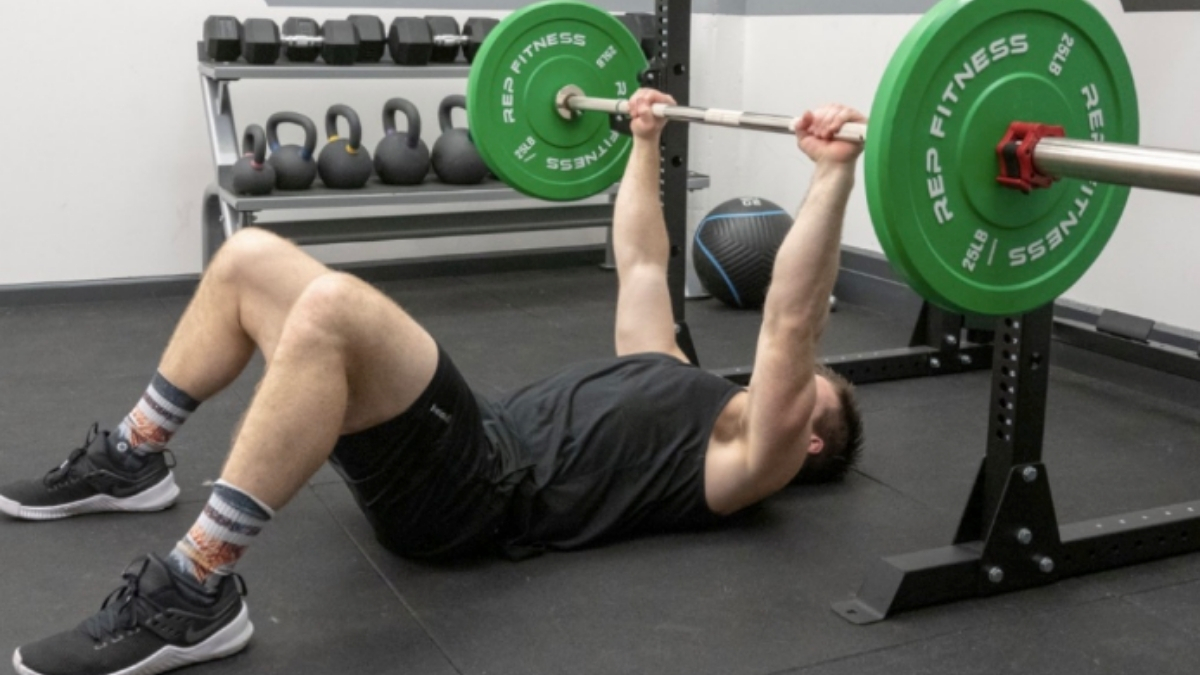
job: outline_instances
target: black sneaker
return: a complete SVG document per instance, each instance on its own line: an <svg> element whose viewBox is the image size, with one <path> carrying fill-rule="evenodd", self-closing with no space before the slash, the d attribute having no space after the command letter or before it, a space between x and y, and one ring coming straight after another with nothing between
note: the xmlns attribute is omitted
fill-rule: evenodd
<svg viewBox="0 0 1200 675"><path fill-rule="evenodd" d="M117 589L105 600L100 611L74 629L16 649L13 658L14 668L22 675L152 675L188 665L232 655L245 647L254 632L243 597L246 588L238 575L222 577L211 599L190 587L160 557L151 555L135 561L124 573L125 585Z"/></svg>
<svg viewBox="0 0 1200 675"><path fill-rule="evenodd" d="M131 470L115 462L108 446L109 431L102 432L93 424L82 447L74 449L66 461L39 480L25 480L0 488L0 512L16 518L35 520L49 520L89 513L115 511L157 511L171 506L179 493L166 453L146 453L143 467Z"/></svg>

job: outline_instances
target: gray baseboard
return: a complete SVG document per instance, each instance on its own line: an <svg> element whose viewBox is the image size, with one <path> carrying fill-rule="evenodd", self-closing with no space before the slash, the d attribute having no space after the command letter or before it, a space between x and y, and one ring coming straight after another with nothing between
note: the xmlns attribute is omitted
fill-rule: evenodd
<svg viewBox="0 0 1200 675"><path fill-rule="evenodd" d="M69 304L166 297L189 296L194 292L200 275L178 275L174 276L142 277L125 279L109 279L68 282L0 286L0 307Z"/></svg>
<svg viewBox="0 0 1200 675"><path fill-rule="evenodd" d="M537 269L550 269L604 263L606 246L599 244L528 251L492 253L346 264L333 266L375 283L405 279L492 273ZM170 276L22 285L0 286L0 307L98 302L152 298L191 296L199 280L199 275ZM881 253L847 246L843 247L840 273L834 292L841 302L865 307L902 321L916 321L923 300L898 277ZM1185 349L1192 347L1200 337L1197 332L1157 323L1150 337L1152 341ZM1104 309L1060 299L1055 308L1055 316L1094 326Z"/></svg>
<svg viewBox="0 0 1200 675"><path fill-rule="evenodd" d="M894 318L915 321L923 300L898 277L882 254L852 247L843 247L841 269L835 292L839 300L852 304L864 306ZM1183 349L1192 349L1200 338L1200 333L1157 322L1150 336L1151 341ZM1055 303L1055 317L1094 326L1105 309L1061 299Z"/></svg>
<svg viewBox="0 0 1200 675"><path fill-rule="evenodd" d="M839 301L868 308L897 319L916 321L924 300L898 277L882 254L843 245L841 257L841 269L833 292Z"/></svg>
<svg viewBox="0 0 1200 675"><path fill-rule="evenodd" d="M527 251L450 256L336 265L331 267L351 273L373 283L405 279L492 273L538 269L550 269L604 263L605 251L603 244ZM71 282L0 286L0 307L85 303L167 297L187 297L193 293L199 281L199 274L189 275L94 280Z"/></svg>

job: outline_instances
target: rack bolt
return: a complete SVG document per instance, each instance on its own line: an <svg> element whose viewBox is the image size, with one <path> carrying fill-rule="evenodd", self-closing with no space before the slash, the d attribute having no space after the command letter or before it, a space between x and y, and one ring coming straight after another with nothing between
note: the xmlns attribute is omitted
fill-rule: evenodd
<svg viewBox="0 0 1200 675"><path fill-rule="evenodd" d="M1004 571L999 567L991 567L988 571L988 578L991 583L998 584L1002 582L1004 578Z"/></svg>
<svg viewBox="0 0 1200 675"><path fill-rule="evenodd" d="M1030 466L1025 468L1022 472L1022 476L1026 483L1031 483L1038 479L1038 470L1034 467Z"/></svg>
<svg viewBox="0 0 1200 675"><path fill-rule="evenodd" d="M1033 534L1028 528L1020 528L1017 533L1017 538L1020 543L1024 545L1028 545L1032 542Z"/></svg>
<svg viewBox="0 0 1200 675"><path fill-rule="evenodd" d="M1055 566L1053 560L1049 557L1042 557L1039 561L1038 565L1041 572L1048 574L1053 573Z"/></svg>

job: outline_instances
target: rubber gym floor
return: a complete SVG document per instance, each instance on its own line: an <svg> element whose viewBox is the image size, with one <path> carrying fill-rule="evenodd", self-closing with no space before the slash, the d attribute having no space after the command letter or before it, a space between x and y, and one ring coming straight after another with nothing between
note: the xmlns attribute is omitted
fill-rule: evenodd
<svg viewBox="0 0 1200 675"><path fill-rule="evenodd" d="M869 385L859 389L869 442L860 467L843 485L789 489L752 513L738 528L638 539L580 552L550 554L520 563L492 559L433 567L396 558L379 547L336 474L326 467L274 521L240 564L257 633L244 653L186 671L213 675L239 673L571 674L622 673L749 675L911 673L1195 673L1200 659L1200 556L1193 555L1072 579L1045 588L919 610L867 627L850 626L829 607L854 591L876 558L950 544L984 449L990 374L982 373ZM145 386L187 298L163 297L140 300L0 308L0 480L40 475L62 460L94 420L110 426L124 415ZM1071 522L1188 501L1200 497L1200 384L1057 345L1052 359L1045 453L1060 522ZM234 386L199 409L173 443L182 495L176 507L160 514L94 516L53 523L0 522L0 650L7 654L20 645L74 625L98 608L128 562L146 551L165 553L192 523L219 472L233 427L251 397L262 364L255 363ZM475 387L497 394L579 359L610 354L615 288L612 273L583 265L391 281L378 284L437 336ZM760 317L705 300L688 302L688 315L704 366L715 368L750 364ZM915 320L843 303L826 332L821 352L835 354L905 346Z"/></svg>

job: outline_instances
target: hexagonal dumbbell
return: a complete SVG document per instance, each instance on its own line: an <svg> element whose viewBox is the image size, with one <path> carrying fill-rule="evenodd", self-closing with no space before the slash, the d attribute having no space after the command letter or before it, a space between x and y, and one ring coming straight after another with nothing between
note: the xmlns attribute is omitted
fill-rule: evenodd
<svg viewBox="0 0 1200 675"><path fill-rule="evenodd" d="M461 38L462 50L468 62L473 62L475 56L485 41L490 32L498 25L499 21L495 19L487 18L473 17L468 19L464 26Z"/></svg>
<svg viewBox="0 0 1200 675"><path fill-rule="evenodd" d="M243 24L233 17L213 16L205 21L205 51L213 60L234 61L240 56L251 64L271 64L277 62L282 52L291 62L313 62L319 57L330 65L351 65L358 57L360 40L356 26L348 20L327 20L323 26L308 18L289 18L283 25L282 32L271 19L249 19ZM235 42L238 46L236 55L233 49Z"/></svg>
<svg viewBox="0 0 1200 675"><path fill-rule="evenodd" d="M450 63L457 61L460 48L468 61L472 61L489 33L499 22L495 19L473 17L467 20L460 35L457 22L451 17L427 17L423 19L408 17L394 19L388 35L389 50L394 61L401 65L424 65L431 62Z"/></svg>
<svg viewBox="0 0 1200 675"><path fill-rule="evenodd" d="M205 52L209 59L216 61L227 62L235 61L241 56L242 30L242 25L235 17L227 16L209 16L204 23L204 38Z"/></svg>
<svg viewBox="0 0 1200 675"><path fill-rule="evenodd" d="M383 22L377 16L367 15L351 15L348 19L358 31L359 45L357 56L357 61L361 63L374 63L380 61L387 48L387 36Z"/></svg>
<svg viewBox="0 0 1200 675"><path fill-rule="evenodd" d="M460 43L438 38L460 38L459 24L455 18L450 16L426 16L425 21L429 25L434 44L430 61L437 63L454 63L458 58Z"/></svg>
<svg viewBox="0 0 1200 675"><path fill-rule="evenodd" d="M332 65L351 65L357 61L360 48L360 41L357 29L352 21L331 19L325 21L321 29L321 38L320 51L322 60L326 63Z"/></svg>
<svg viewBox="0 0 1200 675"><path fill-rule="evenodd" d="M414 17L401 17L393 20L388 32L388 49L393 60L397 65L417 66L429 63L433 48L433 38L428 24L422 19Z"/></svg>

